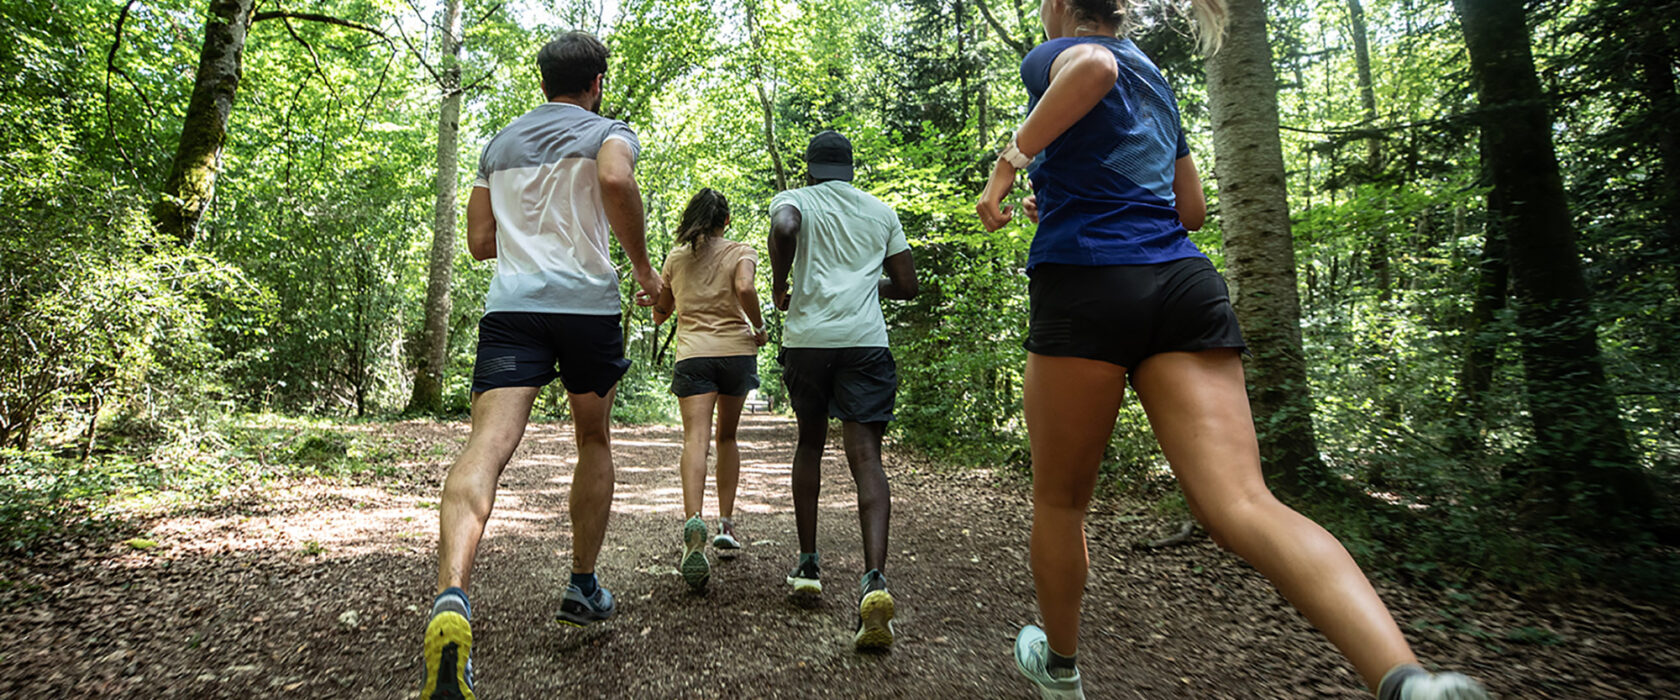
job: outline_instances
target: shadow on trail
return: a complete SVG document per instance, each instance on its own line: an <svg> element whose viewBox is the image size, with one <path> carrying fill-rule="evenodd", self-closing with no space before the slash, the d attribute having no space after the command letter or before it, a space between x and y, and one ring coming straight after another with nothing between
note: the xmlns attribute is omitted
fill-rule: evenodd
<svg viewBox="0 0 1680 700"><path fill-rule="evenodd" d="M555 424L534 424L506 472L473 578L474 654L481 697L790 698L821 697L1028 697L1008 655L1015 630L1036 618L1025 548L1030 509L1026 488L973 472L920 472L888 452L895 510L887 575L898 603L897 642L888 653L859 655L851 647L861 555L852 485L834 438L827 453L818 537L825 591L806 604L789 596L784 577L797 552L788 479L794 432L791 419L748 415L741 430L743 472L736 520L745 549L733 560L715 560L709 588L691 593L676 573L682 515L676 468L682 433L676 426L617 427L613 436L619 485L598 573L620 605L613 620L581 630L553 622L570 568L566 503L573 453L570 430ZM418 684L420 639L432 591L439 483L466 433L456 424L402 423L430 453L414 459L411 477L368 485L305 481L271 493L265 503L165 517L146 534L162 546L146 553L111 542L57 552L4 575L37 593L0 611L0 697L413 697ZM1130 546L1157 526L1130 504L1098 502L1089 521L1092 560L1080 664L1094 696L1129 698L1365 697L1346 663L1253 571L1204 540L1142 553ZM1610 599L1527 605L1493 589L1458 594L1379 586L1421 655L1479 675L1495 692L1512 697L1656 697L1680 693L1680 625L1675 612ZM1506 641L1525 626L1557 633L1548 645ZM715 494L709 488L705 513L716 516Z"/></svg>

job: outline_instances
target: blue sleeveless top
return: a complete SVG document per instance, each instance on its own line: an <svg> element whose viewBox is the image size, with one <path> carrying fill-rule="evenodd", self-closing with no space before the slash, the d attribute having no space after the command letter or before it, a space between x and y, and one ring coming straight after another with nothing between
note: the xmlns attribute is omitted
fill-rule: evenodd
<svg viewBox="0 0 1680 700"><path fill-rule="evenodd" d="M1052 63L1062 52L1078 44L1096 43L1112 51L1119 69L1115 85L1093 109L1044 149L1029 168L1041 218L1029 251L1028 271L1042 262L1089 266L1151 264L1202 256L1178 218L1172 187L1176 160L1189 154L1175 99L1161 72L1131 40L1099 36L1054 38L1037 46L1023 60L1021 72L1030 97L1029 113L1048 89Z"/></svg>

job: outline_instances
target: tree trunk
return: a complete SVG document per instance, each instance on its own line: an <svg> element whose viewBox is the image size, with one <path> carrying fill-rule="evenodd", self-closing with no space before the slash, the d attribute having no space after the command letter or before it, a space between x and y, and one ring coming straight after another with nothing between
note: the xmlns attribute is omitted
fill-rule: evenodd
<svg viewBox="0 0 1680 700"><path fill-rule="evenodd" d="M755 3L751 0L744 3L746 14L748 32L753 54L754 87L762 110L765 144L772 161L775 173L774 191L779 192L789 189L789 183L787 173L775 140L773 103L769 96L765 86L768 80L764 75L762 49L756 17Z"/></svg>
<svg viewBox="0 0 1680 700"><path fill-rule="evenodd" d="M151 216L159 231L173 237L183 244L191 244L196 236L201 219L212 198L233 101L241 78L242 52L250 23L254 0L212 0L195 82L170 174L157 201L152 208Z"/></svg>
<svg viewBox="0 0 1680 700"><path fill-rule="evenodd" d="M1645 472L1638 470L1602 367L1588 290L1576 246L1576 238L1551 138L1552 119L1534 67L1522 4L1503 0L1453 0L1462 24L1479 102L1487 170L1493 190L1489 201L1500 209L1497 225L1504 227L1519 325L1523 328L1521 347L1527 396L1535 437L1532 468L1527 469L1530 517L1570 516L1578 526L1604 533L1607 514L1630 515L1637 520L1651 509L1655 497Z"/></svg>
<svg viewBox="0 0 1680 700"><path fill-rule="evenodd" d="M1631 42L1635 60L1639 67L1641 89L1653 115L1660 115L1653 119L1661 173L1659 200L1667 262L1673 267L1676 275L1680 275L1680 126L1676 125L1675 115L1680 114L1680 94L1676 90L1670 36L1659 26L1646 26L1635 31Z"/></svg>
<svg viewBox="0 0 1680 700"><path fill-rule="evenodd" d="M1346 0L1355 52L1357 80L1365 127L1375 129L1378 120L1365 18L1361 0ZM1392 277L1390 267L1390 242L1388 229L1379 225L1374 231L1369 265L1377 281L1379 303L1388 304L1392 295ZM1373 183L1380 178L1382 167L1381 137L1374 130L1366 138L1365 174L1360 180Z"/></svg>
<svg viewBox="0 0 1680 700"><path fill-rule="evenodd" d="M1224 47L1207 61L1208 92L1216 160L1215 170L1232 298L1253 357L1248 367L1249 392L1259 436L1262 460L1268 479L1284 492L1301 493L1325 478L1312 427L1313 402L1307 380L1299 321L1300 313L1278 119L1277 83L1267 36L1264 0L1232 0L1229 29Z"/></svg>
<svg viewBox="0 0 1680 700"><path fill-rule="evenodd" d="M443 93L438 124L437 155L437 196L434 217L434 234L430 257L422 345L411 396L405 413L440 413L443 406L443 370L447 360L451 306L450 286L455 253L455 234L457 222L458 136L461 99L459 62L462 0L450 0L444 12L440 79Z"/></svg>
<svg viewBox="0 0 1680 700"><path fill-rule="evenodd" d="M1485 417L1483 397L1491 386L1498 350L1502 339L1494 334L1493 323L1497 314L1506 307L1509 284L1508 252L1504 228L1498 225L1504 206L1494 193L1490 192L1488 207L1489 221L1485 229L1472 315L1465 330L1465 349L1458 379L1459 386L1454 400L1452 413L1459 418L1460 424L1450 441L1454 452L1476 451L1482 449L1481 432Z"/></svg>

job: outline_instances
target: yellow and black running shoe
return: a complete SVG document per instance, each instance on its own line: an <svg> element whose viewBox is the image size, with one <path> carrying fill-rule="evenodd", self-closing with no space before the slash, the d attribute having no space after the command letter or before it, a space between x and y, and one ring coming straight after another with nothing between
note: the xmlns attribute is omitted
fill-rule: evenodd
<svg viewBox="0 0 1680 700"><path fill-rule="evenodd" d="M425 677L421 697L425 700L471 700L475 699L470 658L472 635L469 622L461 613L446 609L433 615L427 627L424 647Z"/></svg>
<svg viewBox="0 0 1680 700"><path fill-rule="evenodd" d="M865 577L863 585L864 592L859 604L859 624L854 636L854 645L857 650L876 649L884 649L891 646L894 636L892 622L895 612L894 599L886 587L884 576L877 570L871 570Z"/></svg>

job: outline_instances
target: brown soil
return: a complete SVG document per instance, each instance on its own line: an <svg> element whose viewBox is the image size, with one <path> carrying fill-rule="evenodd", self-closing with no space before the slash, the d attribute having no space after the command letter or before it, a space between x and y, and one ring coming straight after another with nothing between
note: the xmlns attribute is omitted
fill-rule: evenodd
<svg viewBox="0 0 1680 700"><path fill-rule="evenodd" d="M681 523L677 474L680 430L666 425L616 430L617 502L599 572L621 605L615 619L581 631L553 623L569 564L565 505L572 450L568 427L534 424L505 475L472 590L478 691L485 698L592 697L1031 697L1009 660L1010 642L1019 626L1036 618L1025 548L1030 505L1022 479L985 470L939 469L897 452L888 454L895 514L889 577L898 605L897 642L887 654L858 654L849 646L861 558L852 485L833 442L826 462L819 539L827 588L816 605L790 601L783 580L797 552L787 474L794 430L788 419L753 415L742 425L743 476L737 521L745 552L716 566L707 592L690 594L675 571ZM359 428L385 434L396 449L403 477L301 482L199 512L159 518L144 535L161 546L143 553L117 542L92 542L0 569L12 585L0 592L0 697L416 697L421 635L433 588L437 489L466 432L465 425L413 422ZM1133 545L1174 529L1125 503L1099 501L1090 519L1092 562L1081 663L1091 697L1362 697L1352 669L1253 570L1199 536L1184 545L1149 551ZM1680 617L1675 610L1597 594L1566 602L1529 603L1491 589L1447 592L1380 586L1422 658L1474 674L1502 697L1676 697L1680 691Z"/></svg>

